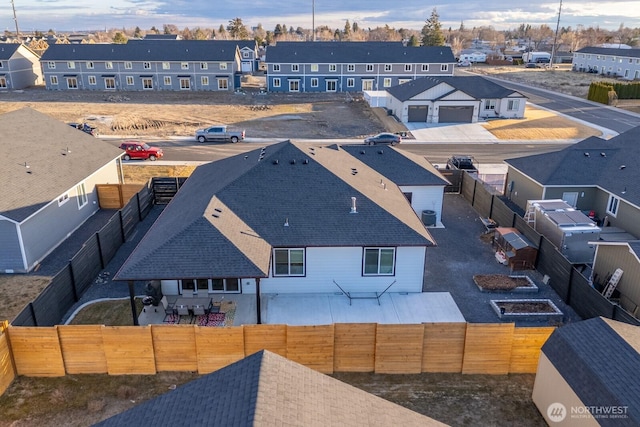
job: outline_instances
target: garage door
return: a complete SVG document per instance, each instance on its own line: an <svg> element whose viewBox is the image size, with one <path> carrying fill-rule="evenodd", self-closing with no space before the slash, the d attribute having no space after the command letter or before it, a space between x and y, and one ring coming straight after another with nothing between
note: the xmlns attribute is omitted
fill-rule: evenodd
<svg viewBox="0 0 640 427"><path fill-rule="evenodd" d="M455 107L439 107L439 123L471 123L473 115L473 106L459 106Z"/></svg>
<svg viewBox="0 0 640 427"><path fill-rule="evenodd" d="M428 106L409 106L408 113L408 122L426 122L428 113Z"/></svg>

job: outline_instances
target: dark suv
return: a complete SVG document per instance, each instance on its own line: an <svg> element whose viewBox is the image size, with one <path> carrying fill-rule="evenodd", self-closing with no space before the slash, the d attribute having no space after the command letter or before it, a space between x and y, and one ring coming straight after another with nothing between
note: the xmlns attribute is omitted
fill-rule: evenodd
<svg viewBox="0 0 640 427"><path fill-rule="evenodd" d="M162 149L156 147L152 147L147 144L143 142L137 141L124 141L120 146L121 149L125 150L124 160L137 159L149 160L154 161L163 157L163 153Z"/></svg>
<svg viewBox="0 0 640 427"><path fill-rule="evenodd" d="M464 170L470 172L477 172L477 168L474 161L473 157L469 156L464 156L460 155L458 156L453 156L447 160L446 169L459 170Z"/></svg>

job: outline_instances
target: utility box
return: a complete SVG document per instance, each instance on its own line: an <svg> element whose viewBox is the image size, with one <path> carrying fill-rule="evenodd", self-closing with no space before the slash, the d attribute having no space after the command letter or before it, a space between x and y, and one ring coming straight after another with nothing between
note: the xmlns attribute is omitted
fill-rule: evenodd
<svg viewBox="0 0 640 427"><path fill-rule="evenodd" d="M534 229L551 241L566 258L573 264L592 264L595 253L595 245L589 243L599 240L601 230L593 220L564 201L559 200L536 200L528 201L525 219L531 224L533 222Z"/></svg>

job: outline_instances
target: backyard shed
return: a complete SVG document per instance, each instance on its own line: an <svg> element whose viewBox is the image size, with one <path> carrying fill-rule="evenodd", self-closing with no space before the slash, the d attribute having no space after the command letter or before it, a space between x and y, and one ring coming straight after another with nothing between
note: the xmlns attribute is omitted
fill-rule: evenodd
<svg viewBox="0 0 640 427"><path fill-rule="evenodd" d="M498 252L504 255L507 264L513 270L525 270L534 268L537 255L537 248L514 228L502 227L496 227L494 237L494 244Z"/></svg>

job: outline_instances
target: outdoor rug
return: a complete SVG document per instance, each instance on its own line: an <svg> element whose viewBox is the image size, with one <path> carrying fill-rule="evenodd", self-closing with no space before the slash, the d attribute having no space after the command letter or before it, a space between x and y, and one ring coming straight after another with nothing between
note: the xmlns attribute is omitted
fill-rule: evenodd
<svg viewBox="0 0 640 427"><path fill-rule="evenodd" d="M172 324L195 324L199 326L209 326L218 327L233 326L234 319L236 308L235 302L231 301L221 301L219 312L196 316L195 318L192 316L180 316L176 314L167 315L163 323Z"/></svg>

